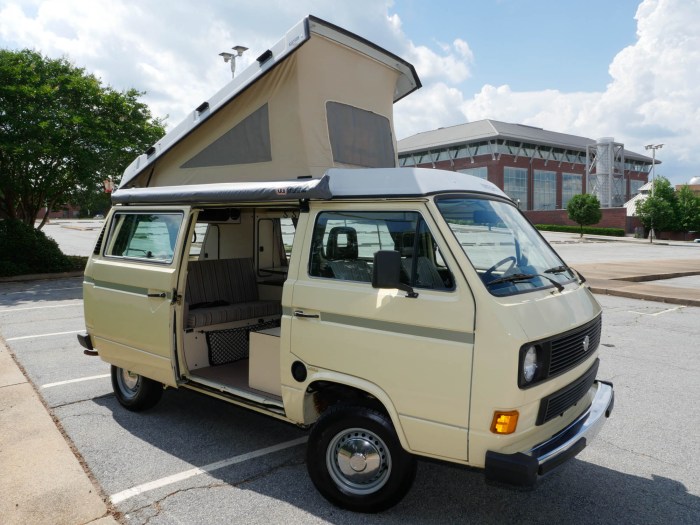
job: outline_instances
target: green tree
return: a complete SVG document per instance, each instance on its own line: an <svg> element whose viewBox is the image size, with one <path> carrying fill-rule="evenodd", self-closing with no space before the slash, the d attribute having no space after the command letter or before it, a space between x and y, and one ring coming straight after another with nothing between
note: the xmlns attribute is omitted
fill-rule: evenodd
<svg viewBox="0 0 700 525"><path fill-rule="evenodd" d="M583 227L589 225L598 223L602 217L602 213L600 207L600 203L597 197L592 194L579 194L568 200L567 209L569 219L579 224L581 230L580 237L583 237Z"/></svg>
<svg viewBox="0 0 700 525"><path fill-rule="evenodd" d="M677 229L677 203L675 191L670 182L664 177L657 177L654 182L653 187L653 192L645 199L636 203L636 214L646 229L658 231ZM650 234L650 241L653 239Z"/></svg>
<svg viewBox="0 0 700 525"><path fill-rule="evenodd" d="M636 203L636 214L645 228L658 231L670 229L674 224L676 219L675 215L674 208L669 202L662 197L654 195Z"/></svg>
<svg viewBox="0 0 700 525"><path fill-rule="evenodd" d="M676 192L677 212L677 221L679 230L684 232L695 231L700 231L700 198L694 194L688 185L684 185Z"/></svg>
<svg viewBox="0 0 700 525"><path fill-rule="evenodd" d="M0 218L18 219L32 226L42 207L56 208L73 201L80 192L97 190L106 177L119 180L124 169L132 159L163 135L164 129L161 121L152 117L147 106L138 100L144 94L132 89L122 92L101 84L97 78L63 59L51 59L29 50L16 51L0 50ZM46 214L38 228L45 223Z"/></svg>

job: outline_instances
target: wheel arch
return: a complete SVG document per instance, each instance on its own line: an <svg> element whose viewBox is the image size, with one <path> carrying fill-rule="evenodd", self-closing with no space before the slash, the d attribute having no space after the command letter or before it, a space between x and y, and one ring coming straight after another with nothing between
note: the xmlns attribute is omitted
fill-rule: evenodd
<svg viewBox="0 0 700 525"><path fill-rule="evenodd" d="M322 413L330 407L342 402L354 403L374 408L385 413L390 419L402 446L407 451L411 451L400 422L399 414L391 401L390 396L383 390L373 383L353 377L339 376L331 374L319 374L314 377L305 390L304 411L304 423L310 425L315 423Z"/></svg>

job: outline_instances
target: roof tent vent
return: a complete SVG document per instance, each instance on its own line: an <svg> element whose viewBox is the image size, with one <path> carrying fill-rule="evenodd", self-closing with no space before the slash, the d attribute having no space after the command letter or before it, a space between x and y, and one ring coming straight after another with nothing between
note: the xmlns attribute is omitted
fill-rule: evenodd
<svg viewBox="0 0 700 525"><path fill-rule="evenodd" d="M200 114L209 109L209 102L205 101L198 106L195 111L199 114Z"/></svg>
<svg viewBox="0 0 700 525"><path fill-rule="evenodd" d="M273 55L272 51L268 49L268 50L263 53L256 59L260 66L270 59Z"/></svg>

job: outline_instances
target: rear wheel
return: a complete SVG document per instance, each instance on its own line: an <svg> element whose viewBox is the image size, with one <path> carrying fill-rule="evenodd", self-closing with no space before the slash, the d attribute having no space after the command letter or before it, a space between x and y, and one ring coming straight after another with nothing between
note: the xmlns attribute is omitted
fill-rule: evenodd
<svg viewBox="0 0 700 525"><path fill-rule="evenodd" d="M163 390L162 384L122 368L111 365L111 376L113 389L120 404L131 411L138 411L145 410L154 406L160 400Z"/></svg>
<svg viewBox="0 0 700 525"><path fill-rule="evenodd" d="M377 512L388 509L398 503L409 490L415 477L416 467L415 458L403 450L389 417L379 410L362 406L338 405L328 409L319 419L310 433L307 452L307 467L313 483L323 496L338 507L361 512Z"/></svg>

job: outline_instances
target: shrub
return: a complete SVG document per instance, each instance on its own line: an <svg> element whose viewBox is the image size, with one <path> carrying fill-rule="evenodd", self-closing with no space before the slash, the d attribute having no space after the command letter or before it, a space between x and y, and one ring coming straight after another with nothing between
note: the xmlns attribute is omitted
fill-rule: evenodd
<svg viewBox="0 0 700 525"><path fill-rule="evenodd" d="M0 220L0 276L9 276L38 273L49 273L70 271L74 266L69 259L60 250L56 242L48 237L42 232L18 220L12 219Z"/></svg>
<svg viewBox="0 0 700 525"><path fill-rule="evenodd" d="M583 227L583 233L594 235L600 235L624 237L625 233L624 229L618 228L590 227ZM581 228L577 226L557 225L539 225L534 225L538 230L543 231L565 232L570 233L581 233Z"/></svg>

